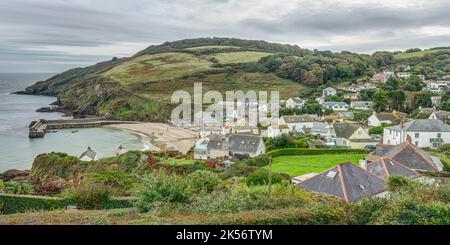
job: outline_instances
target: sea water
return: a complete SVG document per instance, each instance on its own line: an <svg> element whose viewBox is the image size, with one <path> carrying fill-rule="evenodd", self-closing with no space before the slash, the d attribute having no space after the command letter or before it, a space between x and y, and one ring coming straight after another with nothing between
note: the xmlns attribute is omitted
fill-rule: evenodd
<svg viewBox="0 0 450 245"><path fill-rule="evenodd" d="M48 133L42 138L36 138L32 139L28 138L28 126L30 122L39 119L59 119L62 115L59 113L39 113L34 111L40 108L48 106L55 101L55 97L9 94L12 92L22 90L27 86L39 81L49 78L53 74L4 74L0 73L0 173L9 169L30 169L33 161L36 156L42 153L55 152L64 152L78 157L89 146L98 153L98 157L114 156L119 145L121 145L127 150L139 150L150 149L152 146L148 138L142 135L127 131L105 128L67 129L63 130L59 130L55 133Z"/></svg>

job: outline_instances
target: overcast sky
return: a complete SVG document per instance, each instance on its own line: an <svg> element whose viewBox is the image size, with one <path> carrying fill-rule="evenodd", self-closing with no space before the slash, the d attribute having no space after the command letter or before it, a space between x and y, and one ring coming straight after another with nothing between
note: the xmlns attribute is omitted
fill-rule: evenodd
<svg viewBox="0 0 450 245"><path fill-rule="evenodd" d="M392 0L388 1L362 0L356 1L340 0L207 0L34 0L0 0L0 72L60 72L69 68L89 65L116 56L128 56L150 45L178 39L216 36L266 40L272 42L295 44L305 48L338 51L345 50L368 53L378 50L402 50L412 47L426 48L440 46L450 46L450 0Z"/></svg>

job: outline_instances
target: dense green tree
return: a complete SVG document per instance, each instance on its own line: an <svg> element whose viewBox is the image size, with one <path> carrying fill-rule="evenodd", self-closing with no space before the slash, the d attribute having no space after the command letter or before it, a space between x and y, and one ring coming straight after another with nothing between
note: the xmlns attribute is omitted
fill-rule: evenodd
<svg viewBox="0 0 450 245"><path fill-rule="evenodd" d="M425 85L422 80L422 79L417 76L413 76L409 78L405 80L404 80L401 86L403 90L408 91L421 91Z"/></svg>
<svg viewBox="0 0 450 245"><path fill-rule="evenodd" d="M399 111L403 111L404 107L404 103L406 98L405 93L401 90L393 90L388 93L389 95L389 99L390 109Z"/></svg>
<svg viewBox="0 0 450 245"><path fill-rule="evenodd" d="M360 99L364 101L371 101L373 96L377 90L375 89L362 89L360 92Z"/></svg>
<svg viewBox="0 0 450 245"><path fill-rule="evenodd" d="M420 107L418 106L425 107L430 107L432 106L432 102L431 99L432 93L429 91L423 90L416 93L416 98L415 103L416 107Z"/></svg>
<svg viewBox="0 0 450 245"><path fill-rule="evenodd" d="M387 92L383 90L380 90L375 93L374 94L372 99L373 103L373 108L378 112L385 111L387 108L388 104L389 96Z"/></svg>

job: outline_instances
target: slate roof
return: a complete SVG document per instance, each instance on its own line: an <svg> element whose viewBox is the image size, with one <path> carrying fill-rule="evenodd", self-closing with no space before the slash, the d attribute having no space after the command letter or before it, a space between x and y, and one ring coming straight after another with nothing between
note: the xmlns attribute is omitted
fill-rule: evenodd
<svg viewBox="0 0 450 245"><path fill-rule="evenodd" d="M87 157L93 160L95 160L97 153L94 151L89 147L88 147L86 151L81 154L79 158L81 159L82 158L86 156Z"/></svg>
<svg viewBox="0 0 450 245"><path fill-rule="evenodd" d="M285 123L293 123L306 122L310 122L317 121L317 117L313 115L305 114L303 115L296 115L282 116L283 119Z"/></svg>
<svg viewBox="0 0 450 245"><path fill-rule="evenodd" d="M348 106L348 104L344 102L337 102L331 101L333 102L326 102L325 101L324 106L335 106L333 105L342 106Z"/></svg>
<svg viewBox="0 0 450 245"><path fill-rule="evenodd" d="M209 138L208 146L207 144L208 149L221 150L226 150L228 147L225 136L220 135L216 134L213 134L206 137Z"/></svg>
<svg viewBox="0 0 450 245"><path fill-rule="evenodd" d="M376 116L380 121L391 121L393 123L398 123L400 120L399 116L394 113L382 112L381 113L377 113Z"/></svg>
<svg viewBox="0 0 450 245"><path fill-rule="evenodd" d="M256 153L257 150L262 138L260 136L252 135L237 134L233 134L229 136L229 150L235 152L241 152Z"/></svg>
<svg viewBox="0 0 450 245"><path fill-rule="evenodd" d="M405 131L426 132L450 132L450 126L442 121L441 120L429 119L417 119L408 122L404 124L402 128L401 125L392 126L390 127L386 127L389 129L393 129L399 131Z"/></svg>
<svg viewBox="0 0 450 245"><path fill-rule="evenodd" d="M361 168L350 163L344 163L327 170L313 177L298 183L299 187L315 192L323 193L339 197L348 202L354 202L368 196L376 195L385 191L385 181L373 174Z"/></svg>
<svg viewBox="0 0 450 245"><path fill-rule="evenodd" d="M382 157L386 157L404 165L405 166L412 169L416 169L432 171L436 171L440 168L437 163L430 155L430 154L419 148L415 146L408 141L394 146L388 145L379 145L376 150L370 153L370 155L375 156Z"/></svg>
<svg viewBox="0 0 450 245"><path fill-rule="evenodd" d="M450 112L448 111L439 110L434 112L433 112L437 119L438 119L445 122L445 120L450 119Z"/></svg>
<svg viewBox="0 0 450 245"><path fill-rule="evenodd" d="M337 138L345 138L347 139L353 135L360 126L359 125L345 122L337 122L339 123L334 123L333 125L335 132Z"/></svg>
<svg viewBox="0 0 450 245"><path fill-rule="evenodd" d="M368 164L367 165L367 170L381 178L386 179L390 176L393 175L399 175L407 177L412 179L421 177L421 174L420 174L415 171L396 161L394 159L382 157Z"/></svg>

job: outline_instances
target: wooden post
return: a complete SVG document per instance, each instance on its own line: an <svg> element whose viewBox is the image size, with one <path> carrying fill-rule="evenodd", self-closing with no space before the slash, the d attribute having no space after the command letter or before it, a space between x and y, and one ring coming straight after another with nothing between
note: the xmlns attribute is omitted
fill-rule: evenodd
<svg viewBox="0 0 450 245"><path fill-rule="evenodd" d="M269 179L268 194L269 198L271 198L272 186L272 157L270 157L269 162Z"/></svg>

